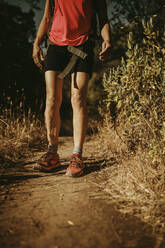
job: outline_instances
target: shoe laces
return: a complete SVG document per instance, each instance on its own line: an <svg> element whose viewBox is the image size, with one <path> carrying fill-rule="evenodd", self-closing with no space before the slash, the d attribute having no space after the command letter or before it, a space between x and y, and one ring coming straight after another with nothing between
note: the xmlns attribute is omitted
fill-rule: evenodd
<svg viewBox="0 0 165 248"><path fill-rule="evenodd" d="M46 153L42 155L40 159L47 161L47 162L51 160L56 158L57 154L56 154L52 152L49 151L47 152Z"/></svg>
<svg viewBox="0 0 165 248"><path fill-rule="evenodd" d="M75 156L72 156L71 159L70 165L71 167L75 167L82 168L82 160L79 158Z"/></svg>

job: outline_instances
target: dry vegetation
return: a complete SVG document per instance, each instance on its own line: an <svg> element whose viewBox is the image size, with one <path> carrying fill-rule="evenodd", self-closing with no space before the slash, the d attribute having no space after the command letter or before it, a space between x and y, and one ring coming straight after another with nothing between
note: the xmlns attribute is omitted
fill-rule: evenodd
<svg viewBox="0 0 165 248"><path fill-rule="evenodd" d="M6 97L4 94L5 107L1 108L0 119L0 162L1 166L6 166L6 165L10 166L12 164L27 160L32 158L34 151L38 150L38 149L42 150L45 145L45 131L42 124L40 120L37 119L36 115L34 115L30 108L27 112L25 105L25 101L22 100L18 102L16 98L14 102L10 97Z"/></svg>
<svg viewBox="0 0 165 248"><path fill-rule="evenodd" d="M107 109L106 115L104 112L104 123L99 135L107 157L111 154L117 161L116 166L113 166L103 171L100 176L104 181L100 186L108 193L110 198L122 212L134 214L153 226L153 233L157 238L157 247L159 247L161 240L165 238L164 234L165 226L165 163L164 165L165 156L165 76L164 43L165 39L165 33L153 24L153 18L147 23L143 20L143 40L141 44L137 44L132 33L129 34L127 57L126 61L123 59L120 66L105 73L104 80L104 86L107 93L107 99L104 101Z"/></svg>

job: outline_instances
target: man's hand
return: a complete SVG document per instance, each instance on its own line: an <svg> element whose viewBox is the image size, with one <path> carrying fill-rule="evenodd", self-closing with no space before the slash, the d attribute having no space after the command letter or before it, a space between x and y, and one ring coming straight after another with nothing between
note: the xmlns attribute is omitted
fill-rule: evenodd
<svg viewBox="0 0 165 248"><path fill-rule="evenodd" d="M42 50L39 45L34 44L33 48L33 52L32 56L35 64L42 70L43 66L42 67L42 62L44 59Z"/></svg>
<svg viewBox="0 0 165 248"><path fill-rule="evenodd" d="M110 54L111 45L109 40L105 40L102 44L102 50L99 55L99 59L102 61L105 61L108 57Z"/></svg>

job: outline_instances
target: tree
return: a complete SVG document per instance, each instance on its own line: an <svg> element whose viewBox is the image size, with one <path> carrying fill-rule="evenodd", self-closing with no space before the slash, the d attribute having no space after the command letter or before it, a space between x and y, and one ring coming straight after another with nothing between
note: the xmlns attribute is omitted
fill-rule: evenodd
<svg viewBox="0 0 165 248"><path fill-rule="evenodd" d="M163 12L164 6L164 0L118 0L107 0L113 4L112 18L110 18L112 24L121 24L124 22L128 22L130 23L134 21L141 21L142 18L148 19L153 15L164 15L164 10Z"/></svg>
<svg viewBox="0 0 165 248"><path fill-rule="evenodd" d="M37 0L24 0L22 1L27 2L29 4L30 8L35 9L39 9L39 5L38 7L39 1ZM21 1L23 0L21 0L19 0Z"/></svg>
<svg viewBox="0 0 165 248"><path fill-rule="evenodd" d="M1 58L0 62L1 74L1 87L0 96L2 96L3 90L6 90L8 95L15 97L15 93L14 86L16 81L17 90L24 88L26 97L28 102L34 105L34 100L37 94L41 94L41 90L39 90L41 82L41 76L33 62L32 57L32 41L36 32L34 18L34 12L31 8L28 12L23 12L21 8L17 6L11 5L6 2L2 0L0 3L0 24L1 28L0 37L0 50ZM2 97L0 97L0 101L2 101Z"/></svg>
<svg viewBox="0 0 165 248"><path fill-rule="evenodd" d="M165 18L165 9L164 0L107 0L108 5L110 5L112 10L109 19L112 28L113 54L115 49L117 55L118 53L120 57L125 56L125 52L127 47L127 38L130 31L134 31L134 39L135 37L137 43L139 44L141 43L143 39L142 24L142 19L146 19L144 20L147 21L151 18L149 17L154 17L154 26L157 26L162 28L163 29ZM121 49L121 53L119 52Z"/></svg>

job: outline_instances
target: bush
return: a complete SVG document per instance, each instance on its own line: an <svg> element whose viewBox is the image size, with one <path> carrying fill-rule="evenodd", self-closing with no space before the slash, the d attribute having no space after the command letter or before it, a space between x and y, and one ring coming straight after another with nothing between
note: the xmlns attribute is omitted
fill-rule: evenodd
<svg viewBox="0 0 165 248"><path fill-rule="evenodd" d="M124 143L126 143L129 150L136 151L139 147L146 150L149 156L160 162L165 158L165 149L164 151L165 143L165 61L164 57L165 51L164 43L165 39L165 31L155 23L157 22L151 18L149 22L142 21L143 33L143 37L142 41L139 45L134 38L133 32L129 33L128 44L128 49L126 53L127 58L126 60L122 59L121 65L106 72L103 79L105 91L107 92L107 97L105 101L108 110L115 128L120 130L120 136Z"/></svg>

